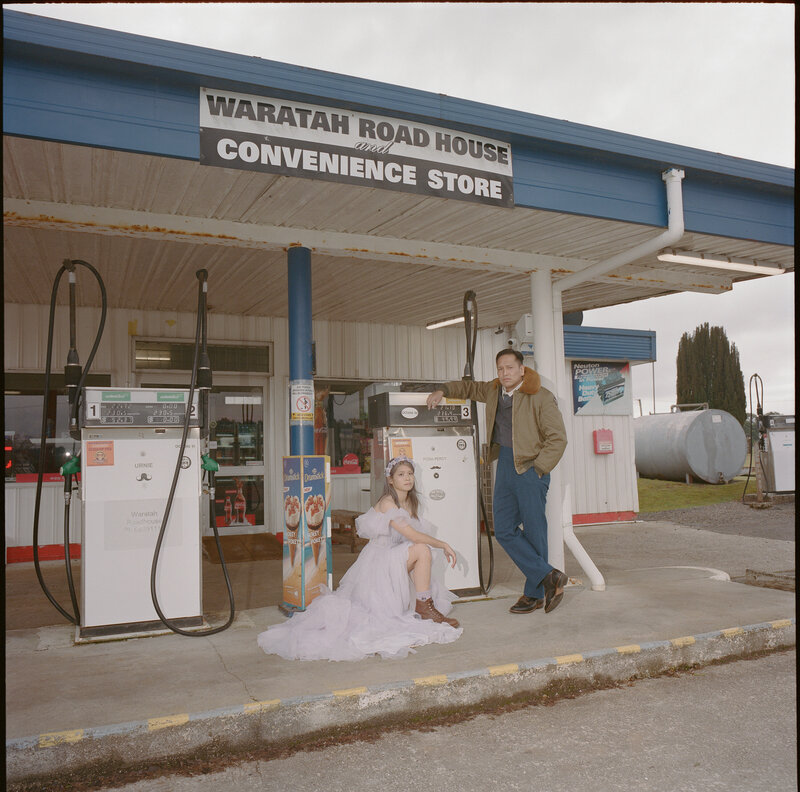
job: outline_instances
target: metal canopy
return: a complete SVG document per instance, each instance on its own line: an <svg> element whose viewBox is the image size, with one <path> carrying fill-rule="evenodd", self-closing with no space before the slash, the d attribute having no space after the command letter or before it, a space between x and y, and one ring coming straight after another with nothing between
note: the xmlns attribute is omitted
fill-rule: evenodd
<svg viewBox="0 0 800 792"><path fill-rule="evenodd" d="M81 258L97 266L106 283L110 308L192 311L195 298L195 270L208 268L212 311L226 314L287 316L285 249L298 243L312 248L314 319L417 325L459 314L465 289L475 290L480 304L480 326L495 327L514 322L530 309L530 271L551 268L555 279L588 267L661 233L662 228L521 207L506 209L362 187L203 166L191 161L9 136L3 139L5 301L26 304L48 303L51 279L64 258ZM565 292L564 312L607 306L682 291L720 294L751 275L683 265L665 265L653 255ZM680 247L712 255L768 261L793 269L793 247L687 232ZM98 304L99 297L92 284L80 287L79 304Z"/></svg>

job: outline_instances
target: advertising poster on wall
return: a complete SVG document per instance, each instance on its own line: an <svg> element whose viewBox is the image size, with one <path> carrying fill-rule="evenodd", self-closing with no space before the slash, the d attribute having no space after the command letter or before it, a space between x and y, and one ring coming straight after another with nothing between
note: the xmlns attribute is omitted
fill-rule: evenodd
<svg viewBox="0 0 800 792"><path fill-rule="evenodd" d="M323 586L332 587L332 564L330 530L330 458L326 456L291 456L283 458L284 533L283 548L283 598L285 607L290 610L304 610L313 599L320 594Z"/></svg>
<svg viewBox="0 0 800 792"><path fill-rule="evenodd" d="M632 396L630 364L625 362L572 361L573 410L575 415L632 415Z"/></svg>

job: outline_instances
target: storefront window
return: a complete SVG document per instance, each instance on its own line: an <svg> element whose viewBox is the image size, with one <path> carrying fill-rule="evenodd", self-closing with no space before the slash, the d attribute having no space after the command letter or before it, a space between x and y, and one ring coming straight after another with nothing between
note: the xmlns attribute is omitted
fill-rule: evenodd
<svg viewBox="0 0 800 792"><path fill-rule="evenodd" d="M416 381L390 381L370 382L351 380L339 380L315 379L315 454L328 454L331 458L332 473L369 473L371 466L371 450L372 430L368 418L368 397L384 392L429 392L435 383Z"/></svg>
<svg viewBox="0 0 800 792"><path fill-rule="evenodd" d="M23 374L5 373L4 409L4 460L6 481L26 482L35 480L39 472L44 374ZM45 479L58 479L60 467L74 455L80 453L80 443L69 436L69 406L64 386L64 376L59 374L51 376L50 391L47 407L45 460L44 471ZM89 375L87 385L110 386L110 375Z"/></svg>

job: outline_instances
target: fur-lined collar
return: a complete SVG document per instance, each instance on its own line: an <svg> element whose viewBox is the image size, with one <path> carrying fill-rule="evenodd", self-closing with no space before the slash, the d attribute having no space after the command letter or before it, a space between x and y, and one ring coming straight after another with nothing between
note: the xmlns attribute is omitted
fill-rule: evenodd
<svg viewBox="0 0 800 792"><path fill-rule="evenodd" d="M520 388L521 392L531 395L537 394L541 387L541 380L539 374L534 370L524 365L524 370L523 379ZM494 387L501 387L498 377L493 380Z"/></svg>

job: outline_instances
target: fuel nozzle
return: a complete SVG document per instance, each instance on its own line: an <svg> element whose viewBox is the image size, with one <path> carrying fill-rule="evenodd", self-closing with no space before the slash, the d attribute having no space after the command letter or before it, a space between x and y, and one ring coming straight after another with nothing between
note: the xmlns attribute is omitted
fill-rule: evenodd
<svg viewBox="0 0 800 792"><path fill-rule="evenodd" d="M201 457L201 469L202 469L208 472L209 482L209 494L212 505L215 498L215 478L216 474L219 470L219 465L217 461L212 458L209 454L203 454Z"/></svg>
<svg viewBox="0 0 800 792"><path fill-rule="evenodd" d="M71 499L72 481L72 477L81 471L80 455L76 455L68 460L60 469L60 473L64 478L64 491L66 504L69 504Z"/></svg>
<svg viewBox="0 0 800 792"><path fill-rule="evenodd" d="M75 264L72 260L66 259L63 264L68 273L69 291L69 326L70 330L69 347L66 364L64 370L65 382L70 410L70 433L77 431L77 422L74 416L73 408L77 395L78 385L81 379L82 371L76 345L76 277Z"/></svg>
<svg viewBox="0 0 800 792"><path fill-rule="evenodd" d="M210 390L212 386L212 372L210 360L207 349L207 298L208 284L207 280L208 274L207 270L201 269L195 273L202 286L201 294L198 309L201 313L201 347L198 358L197 385L200 390Z"/></svg>

